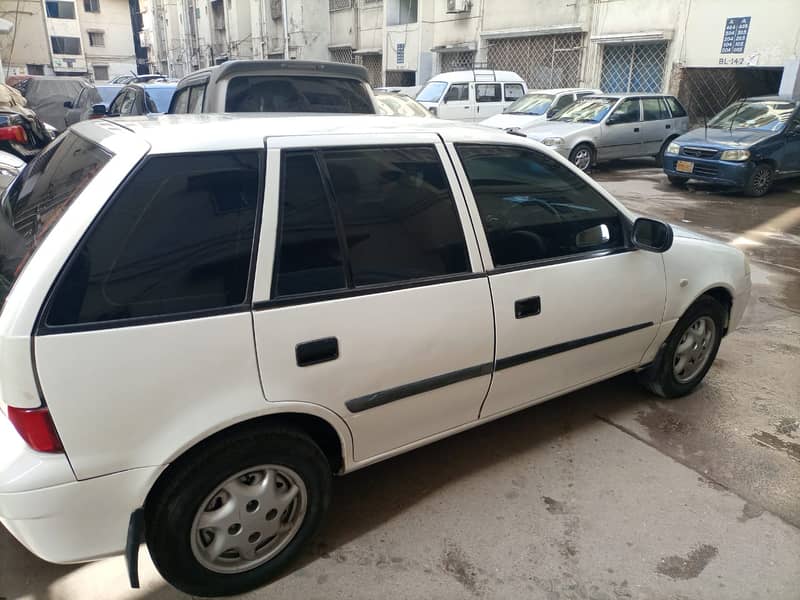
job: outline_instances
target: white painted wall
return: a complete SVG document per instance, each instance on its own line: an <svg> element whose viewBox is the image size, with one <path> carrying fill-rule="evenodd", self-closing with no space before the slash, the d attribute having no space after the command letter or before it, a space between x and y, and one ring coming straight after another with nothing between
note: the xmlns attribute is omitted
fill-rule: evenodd
<svg viewBox="0 0 800 600"><path fill-rule="evenodd" d="M96 64L109 67L109 77L136 71L136 60L133 42L133 34L129 6L127 0L100 0L100 13L85 12L82 0L77 0L76 5L79 17L82 43L89 73L93 72L92 66ZM91 30L104 32L104 47L90 47L88 32Z"/></svg>

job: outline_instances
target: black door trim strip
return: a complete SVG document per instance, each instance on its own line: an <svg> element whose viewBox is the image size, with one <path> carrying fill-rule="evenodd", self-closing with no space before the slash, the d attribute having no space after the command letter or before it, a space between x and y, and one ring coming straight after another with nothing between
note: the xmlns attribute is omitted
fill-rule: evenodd
<svg viewBox="0 0 800 600"><path fill-rule="evenodd" d="M357 413L389 403L407 397L419 394L450 385L469 379L491 374L493 366L492 362L470 367L399 386L346 401L345 405L351 413Z"/></svg>
<svg viewBox="0 0 800 600"><path fill-rule="evenodd" d="M546 347L498 359L494 370L498 371L509 368L564 352L568 351L630 333L653 326L654 322L647 322L582 338L577 339Z"/></svg>

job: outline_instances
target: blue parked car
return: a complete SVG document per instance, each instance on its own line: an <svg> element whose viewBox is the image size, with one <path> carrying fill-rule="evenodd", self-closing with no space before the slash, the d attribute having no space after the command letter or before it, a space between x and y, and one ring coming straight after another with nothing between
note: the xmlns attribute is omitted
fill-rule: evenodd
<svg viewBox="0 0 800 600"><path fill-rule="evenodd" d="M768 192L774 180L800 175L800 100L769 96L744 99L726 108L708 122L706 127L696 129L675 139L669 145L664 155L663 167L672 185L681 185L692 179L738 188L751 196L762 196Z"/></svg>

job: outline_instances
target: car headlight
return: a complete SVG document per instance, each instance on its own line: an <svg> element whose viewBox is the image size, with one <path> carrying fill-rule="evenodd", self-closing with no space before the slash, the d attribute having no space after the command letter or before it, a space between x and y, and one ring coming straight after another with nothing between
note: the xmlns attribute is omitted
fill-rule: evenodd
<svg viewBox="0 0 800 600"><path fill-rule="evenodd" d="M543 144L550 147L558 147L564 144L564 139L559 137L547 137L542 140Z"/></svg>
<svg viewBox="0 0 800 600"><path fill-rule="evenodd" d="M666 154L675 154L675 155L679 154L680 150L680 145L674 142L671 142L668 146L666 152Z"/></svg>
<svg viewBox="0 0 800 600"><path fill-rule="evenodd" d="M747 150L736 149L738 150L727 150L721 153L721 160L730 161L747 161L750 157L750 152Z"/></svg>

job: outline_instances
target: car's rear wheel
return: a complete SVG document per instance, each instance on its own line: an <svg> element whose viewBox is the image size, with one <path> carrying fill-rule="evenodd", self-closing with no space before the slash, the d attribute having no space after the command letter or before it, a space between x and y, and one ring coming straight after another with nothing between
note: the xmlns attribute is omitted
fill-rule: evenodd
<svg viewBox="0 0 800 600"><path fill-rule="evenodd" d="M155 566L167 581L185 593L207 597L238 594L257 588L270 580L296 556L320 524L329 504L331 479L330 467L320 448L302 432L284 428L243 429L230 436L216 439L186 459L174 464L165 475L165 481L154 490L145 507L147 544Z"/></svg>
<svg viewBox="0 0 800 600"><path fill-rule="evenodd" d="M690 393L702 380L708 371L716 356L722 336L727 315L726 310L717 300L709 296L701 296L686 312L678 322L659 353L658 361L648 369L640 373L640 379L645 386L657 395L667 398L679 397Z"/></svg>
<svg viewBox="0 0 800 600"><path fill-rule="evenodd" d="M594 149L588 144L579 144L570 152L569 160L577 167L583 171L588 171L594 162Z"/></svg>
<svg viewBox="0 0 800 600"><path fill-rule="evenodd" d="M744 191L748 196L757 197L765 195L771 187L773 182L774 172L773 168L769 164L764 163L756 165L753 170L745 186Z"/></svg>
<svg viewBox="0 0 800 600"><path fill-rule="evenodd" d="M688 181L688 178L684 177L671 175L667 175L668 180L670 184L677 187L681 187L685 186Z"/></svg>

